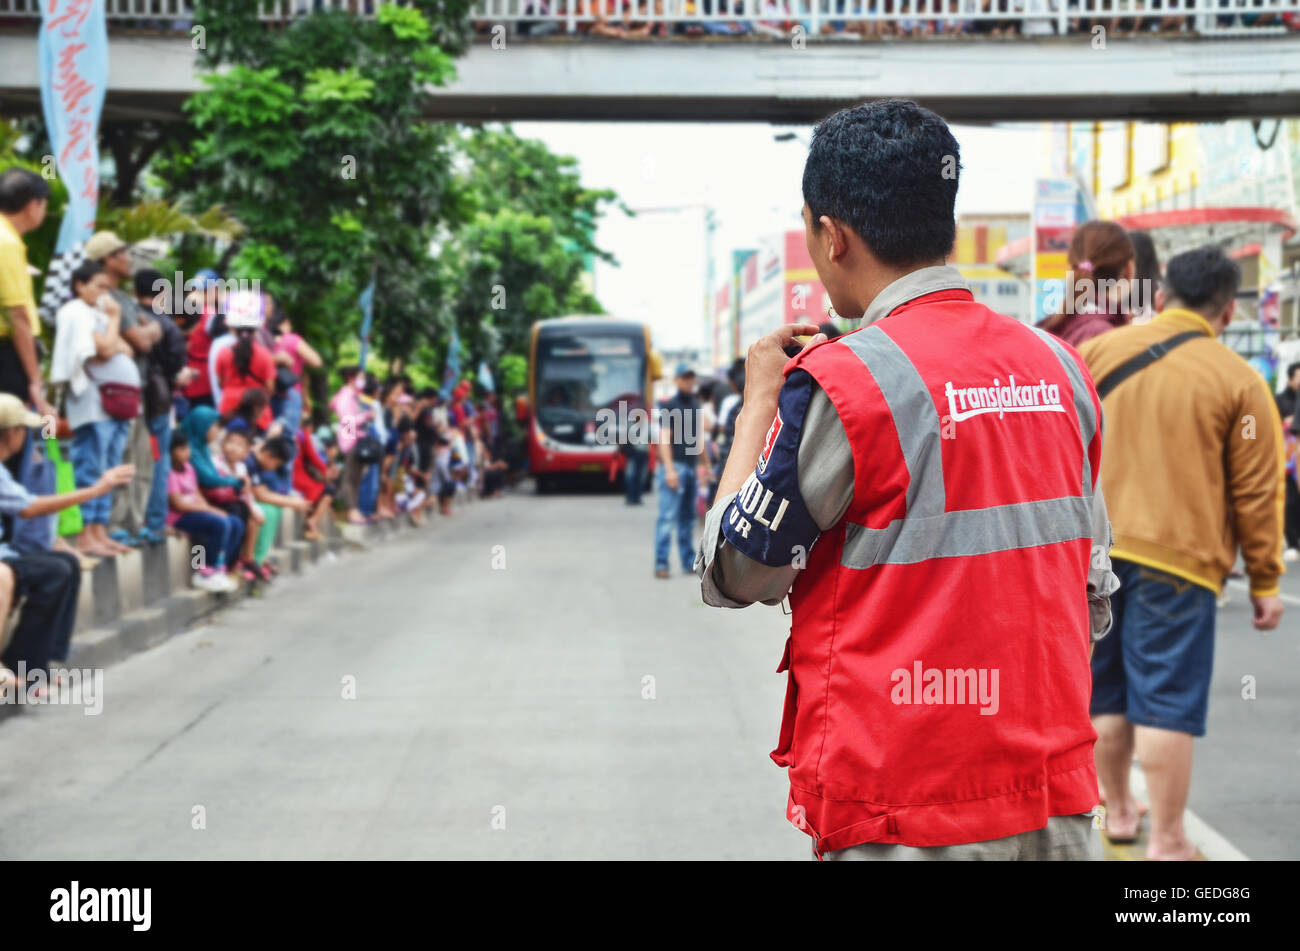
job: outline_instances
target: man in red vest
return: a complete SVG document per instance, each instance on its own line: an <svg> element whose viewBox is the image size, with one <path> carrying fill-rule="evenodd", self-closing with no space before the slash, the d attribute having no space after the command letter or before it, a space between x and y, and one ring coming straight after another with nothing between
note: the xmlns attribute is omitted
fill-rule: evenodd
<svg viewBox="0 0 1300 951"><path fill-rule="evenodd" d="M743 410L696 563L707 604L733 607L790 600L793 624L778 671L789 671L785 713L773 761L790 770L789 820L811 837L818 858L916 859L923 858L1099 859L1101 852L1094 811L1099 801L1089 711L1089 645L1109 629L1109 526L1097 485L1101 448L1100 405L1085 365L1069 345L975 302L959 272L943 263L954 245L959 146L941 118L909 101L888 100L841 111L815 131L802 180L807 247L836 312L861 326L831 342L818 334L791 360L795 335L816 332L813 325L789 325L755 343L748 352Z"/></svg>

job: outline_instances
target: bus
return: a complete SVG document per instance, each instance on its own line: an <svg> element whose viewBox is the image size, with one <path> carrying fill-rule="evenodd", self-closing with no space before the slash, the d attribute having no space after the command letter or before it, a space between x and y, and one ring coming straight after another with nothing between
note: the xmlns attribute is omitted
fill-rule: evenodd
<svg viewBox="0 0 1300 951"><path fill-rule="evenodd" d="M532 328L529 377L528 461L539 492L545 492L562 476L600 476L612 483L624 467L618 439L611 437L610 417L621 422L652 411L652 384L659 370L646 323L603 316L571 316L537 321Z"/></svg>

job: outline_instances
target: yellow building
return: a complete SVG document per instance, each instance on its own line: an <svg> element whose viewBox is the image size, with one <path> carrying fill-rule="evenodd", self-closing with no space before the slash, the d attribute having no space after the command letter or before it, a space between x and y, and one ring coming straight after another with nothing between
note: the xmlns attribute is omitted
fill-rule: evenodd
<svg viewBox="0 0 1300 951"><path fill-rule="evenodd" d="M992 309L1024 321L1029 320L1030 300L1028 282L996 266L996 256L999 249L1028 234L1030 216L1026 213L963 214L958 220L956 241L948 263L958 269L970 285L976 299Z"/></svg>

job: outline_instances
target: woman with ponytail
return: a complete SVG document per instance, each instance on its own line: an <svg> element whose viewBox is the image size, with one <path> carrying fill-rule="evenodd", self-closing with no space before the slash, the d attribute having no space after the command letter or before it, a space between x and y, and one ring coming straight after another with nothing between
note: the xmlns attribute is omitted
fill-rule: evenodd
<svg viewBox="0 0 1300 951"><path fill-rule="evenodd" d="M235 414L246 391L252 388L261 388L269 396L273 389L275 373L274 358L268 349L256 341L255 336L263 321L262 313L263 305L262 296L246 292L236 292L229 297L225 324L235 338L234 343L218 354L215 369L221 392L219 410L222 416L228 418ZM265 430L271 425L272 416L268 401L255 423L258 429Z"/></svg>
<svg viewBox="0 0 1300 951"><path fill-rule="evenodd" d="M1130 323L1133 307L1130 298L1135 272L1135 247L1127 232L1118 224L1108 221L1091 221L1078 228L1074 233L1067 256L1066 291L1059 311L1037 325L1076 347L1103 332Z"/></svg>

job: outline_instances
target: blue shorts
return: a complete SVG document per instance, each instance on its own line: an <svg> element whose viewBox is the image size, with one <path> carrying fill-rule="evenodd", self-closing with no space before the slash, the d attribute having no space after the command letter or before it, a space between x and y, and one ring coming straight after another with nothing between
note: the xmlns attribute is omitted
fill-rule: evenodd
<svg viewBox="0 0 1300 951"><path fill-rule="evenodd" d="M1158 570L1115 558L1112 567L1122 586L1111 598L1113 625L1109 634L1097 643L1091 666L1093 680L1091 714L1122 714L1134 724L1204 736L1213 658L1216 596L1210 589Z"/></svg>

